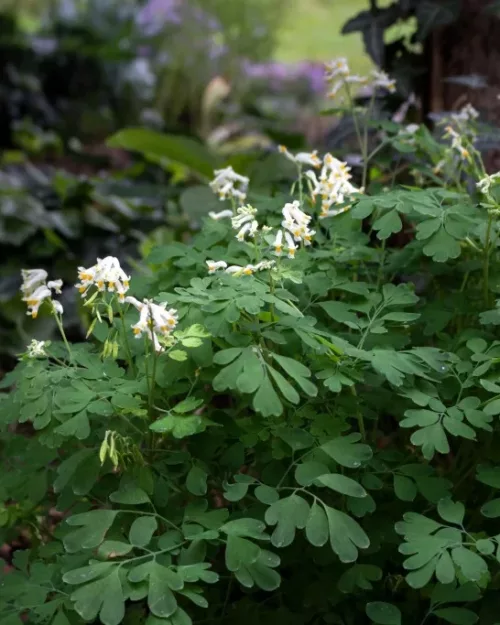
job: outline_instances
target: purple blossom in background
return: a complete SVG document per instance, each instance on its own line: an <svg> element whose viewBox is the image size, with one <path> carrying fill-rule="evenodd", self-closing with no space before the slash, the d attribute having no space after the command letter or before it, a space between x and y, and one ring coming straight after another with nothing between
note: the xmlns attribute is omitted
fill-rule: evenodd
<svg viewBox="0 0 500 625"><path fill-rule="evenodd" d="M154 34L160 31L167 23L180 25L182 18L180 11L180 6L178 0L149 0L143 8L139 12L136 19L138 25L144 28L145 32L149 34Z"/></svg>
<svg viewBox="0 0 500 625"><path fill-rule="evenodd" d="M324 69L323 64L307 61L294 64L287 64L273 61L256 63L247 60L243 62L243 71L249 80L262 81L266 82L268 87L279 90L282 89L291 83L300 82L305 82L310 90L316 94L322 94L325 88L324 79Z"/></svg>

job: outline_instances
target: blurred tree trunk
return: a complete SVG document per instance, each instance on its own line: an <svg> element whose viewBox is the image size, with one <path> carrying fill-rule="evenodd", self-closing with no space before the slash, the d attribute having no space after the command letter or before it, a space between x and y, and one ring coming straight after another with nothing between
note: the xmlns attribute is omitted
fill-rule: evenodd
<svg viewBox="0 0 500 625"><path fill-rule="evenodd" d="M481 113L481 119L500 127L500 9L497 15L484 9L492 4L492 0L462 0L461 12L458 20L448 26L435 30L430 38L427 50L430 72L426 102L428 112L436 112L454 110L469 102ZM445 81L448 77L469 77L474 87ZM496 151L494 162L488 162L489 167L500 169L499 162L500 151ZM481 86L481 78L485 84Z"/></svg>

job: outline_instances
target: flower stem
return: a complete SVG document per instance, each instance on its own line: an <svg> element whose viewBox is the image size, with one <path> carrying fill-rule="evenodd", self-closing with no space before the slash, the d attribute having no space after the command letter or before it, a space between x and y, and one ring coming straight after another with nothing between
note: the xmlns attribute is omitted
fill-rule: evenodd
<svg viewBox="0 0 500 625"><path fill-rule="evenodd" d="M60 333L68 353L70 363L73 359L71 348L66 337L62 322L60 317L54 307L53 309L54 317Z"/></svg>
<svg viewBox="0 0 500 625"><path fill-rule="evenodd" d="M120 316L123 334L124 340L125 350L127 354L127 357L131 371L135 376L135 368L128 338L124 316L124 312L120 306Z"/></svg>

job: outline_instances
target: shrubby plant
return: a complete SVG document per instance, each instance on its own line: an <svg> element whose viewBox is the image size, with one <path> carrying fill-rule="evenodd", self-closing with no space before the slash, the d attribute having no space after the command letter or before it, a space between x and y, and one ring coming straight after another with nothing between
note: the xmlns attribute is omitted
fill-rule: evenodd
<svg viewBox="0 0 500 625"><path fill-rule="evenodd" d="M495 623L500 559L500 510L497 423L500 406L497 282L498 262L498 177L486 175L474 143L474 114L469 111L449 120L444 141L422 127L381 126L380 164L366 148L366 112L356 110L365 190L352 176L346 163L329 154L282 152L297 173L290 192L256 193L247 177L230 166L217 171L212 187L222 202L190 242L156 246L130 279L114 256L79 270L77 287L90 320L87 342L75 344L65 340L63 312L57 306L45 272L25 272L23 290L29 309L56 315L63 342L31 342L15 370L2 380L2 437L4 464L0 521L6 542L23 533L28 548L16 550L5 571L0 589L1 623L188 625L192 622L377 623L388 625L448 622L454 624ZM413 173L402 186L382 181L388 153L398 152Z"/></svg>

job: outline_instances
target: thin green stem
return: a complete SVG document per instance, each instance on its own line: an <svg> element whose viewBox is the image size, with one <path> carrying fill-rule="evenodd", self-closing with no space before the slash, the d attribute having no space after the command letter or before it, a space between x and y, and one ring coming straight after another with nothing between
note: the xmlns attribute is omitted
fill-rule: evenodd
<svg viewBox="0 0 500 625"><path fill-rule="evenodd" d="M120 312L119 314L121 322L124 340L125 349L130 368L134 376L136 373L131 350L130 345L128 339L127 331L125 323L124 314L122 307L119 308Z"/></svg>
<svg viewBox="0 0 500 625"><path fill-rule="evenodd" d="M491 237L491 233L493 222L493 214L490 212L488 219L486 234L485 239L484 251L483 266L483 292L484 302L487 308L489 305L489 265L490 257Z"/></svg>
<svg viewBox="0 0 500 625"><path fill-rule="evenodd" d="M74 359L72 353L71 348L66 337L61 319L54 306L53 307L53 311L55 320L64 343L67 350L70 362Z"/></svg>

